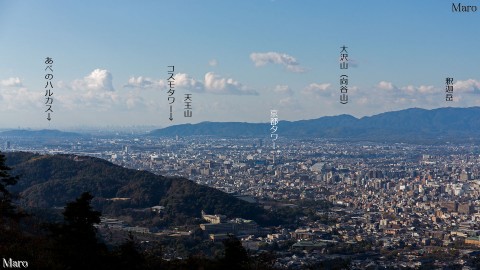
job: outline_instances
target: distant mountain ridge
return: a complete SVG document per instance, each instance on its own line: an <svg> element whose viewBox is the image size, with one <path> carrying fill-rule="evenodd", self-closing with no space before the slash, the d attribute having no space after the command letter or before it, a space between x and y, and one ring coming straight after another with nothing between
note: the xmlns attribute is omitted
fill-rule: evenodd
<svg viewBox="0 0 480 270"><path fill-rule="evenodd" d="M58 130L47 129L37 130L33 130L17 129L15 130L9 130L1 132L0 131L0 136L19 137L27 137L50 138L65 138L82 137L86 135L72 132L66 132Z"/></svg>
<svg viewBox="0 0 480 270"><path fill-rule="evenodd" d="M429 110L417 108L382 113L377 115L363 117L359 119L349 115L327 116L316 119L295 121L279 121L277 134L281 137L339 138L343 139L380 140L398 140L403 141L440 139L449 141L468 140L476 140L480 134L480 107L460 108L447 107ZM150 132L148 136L181 136L204 135L224 137L240 137L244 136L263 137L270 137L270 123L206 122L196 124L185 124L172 126Z"/></svg>

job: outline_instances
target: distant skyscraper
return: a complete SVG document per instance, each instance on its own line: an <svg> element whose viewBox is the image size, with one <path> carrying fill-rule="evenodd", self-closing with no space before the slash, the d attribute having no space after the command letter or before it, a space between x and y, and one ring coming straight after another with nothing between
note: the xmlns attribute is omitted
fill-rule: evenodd
<svg viewBox="0 0 480 270"><path fill-rule="evenodd" d="M8 150L9 150L11 146L10 141L6 141L5 145L5 149Z"/></svg>

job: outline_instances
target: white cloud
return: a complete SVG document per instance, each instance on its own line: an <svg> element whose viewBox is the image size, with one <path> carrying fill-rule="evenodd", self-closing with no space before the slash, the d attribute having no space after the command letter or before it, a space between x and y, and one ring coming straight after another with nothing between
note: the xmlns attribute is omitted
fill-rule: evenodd
<svg viewBox="0 0 480 270"><path fill-rule="evenodd" d="M433 94L437 91L434 86L430 86L422 85L417 88L417 91L422 94Z"/></svg>
<svg viewBox="0 0 480 270"><path fill-rule="evenodd" d="M480 81L479 81L472 79L467 79L469 80L462 81L458 81L453 84L454 92L456 91L465 92L476 92L480 91Z"/></svg>
<svg viewBox="0 0 480 270"><path fill-rule="evenodd" d="M367 97L360 97L356 99L356 103L359 105L367 105L369 100Z"/></svg>
<svg viewBox="0 0 480 270"><path fill-rule="evenodd" d="M403 94L415 95L418 94L432 94L439 93L439 90L434 87L435 86L429 85L419 85L421 86L408 85L400 88L396 86L391 82L384 81L380 81L376 86L377 89L382 90L386 90L388 91L395 90L396 93L400 95Z"/></svg>
<svg viewBox="0 0 480 270"><path fill-rule="evenodd" d="M349 86L348 89L348 93L351 94L357 94L355 93L359 92L359 87L357 86Z"/></svg>
<svg viewBox="0 0 480 270"><path fill-rule="evenodd" d="M316 84L318 83L312 83L306 87L305 88L305 89L301 92L305 94L322 95L326 95L330 94L329 91L328 91L331 85L330 83Z"/></svg>
<svg viewBox="0 0 480 270"><path fill-rule="evenodd" d="M113 78L110 72L106 70L96 69L87 76L82 79L78 79L72 82L71 88L75 90L83 90L104 91L113 91L115 90L112 83ZM60 82L61 85L64 82Z"/></svg>
<svg viewBox="0 0 480 270"><path fill-rule="evenodd" d="M291 96L279 100L278 104L281 108L288 109L292 109L295 111L297 111L301 109L302 107L297 99Z"/></svg>
<svg viewBox="0 0 480 270"><path fill-rule="evenodd" d="M66 108L71 109L94 108L95 110L104 111L111 108L115 105L120 104L122 100L120 96L116 93L112 91L98 91L88 90L90 91L74 92L65 92L55 93L60 105Z"/></svg>
<svg viewBox="0 0 480 270"><path fill-rule="evenodd" d="M193 92L200 93L222 94L241 95L259 95L256 91L248 88L232 78L223 78L213 72L207 72L204 77L204 81L199 81L185 73L178 73L174 75L174 79L173 81L175 89L180 89ZM151 79L140 76L139 78L131 77L125 87L144 88L152 88L156 87L162 89L168 89L170 84L165 80L160 80L156 81Z"/></svg>
<svg viewBox="0 0 480 270"><path fill-rule="evenodd" d="M44 94L40 91L29 91L24 87L17 89L2 89L0 92L0 111L25 111L30 110L33 108L40 113L44 105Z"/></svg>
<svg viewBox="0 0 480 270"><path fill-rule="evenodd" d="M152 79L147 77L140 76L138 77L130 77L127 84L124 85L124 87L128 88L145 89L149 88L162 89L166 89L166 85L164 81L160 80L156 81Z"/></svg>
<svg viewBox="0 0 480 270"><path fill-rule="evenodd" d="M194 92L201 93L205 91L204 86L202 82L196 80L187 74L185 73L178 73L174 76L175 80L175 87L177 87L185 90Z"/></svg>
<svg viewBox="0 0 480 270"><path fill-rule="evenodd" d="M358 91L358 101L364 106L376 106L376 108L388 111L397 110L414 107L428 108L432 108L444 106L448 106L445 102L445 93L443 89L432 85L414 85L396 86L393 82L385 81L381 81L373 87L373 89L366 91Z"/></svg>
<svg viewBox="0 0 480 270"><path fill-rule="evenodd" d="M89 107L99 110L106 110L121 102L121 97L116 92L113 86L113 77L109 71L100 69L96 69L82 79L76 79L71 83L67 83L60 81L56 84L60 88L76 90L73 92L60 91L60 93L54 92L62 105L63 106L70 109L75 109Z"/></svg>
<svg viewBox="0 0 480 270"><path fill-rule="evenodd" d="M10 77L10 78L3 80L0 81L0 86L9 87L21 87L23 85L20 79L21 78L15 77Z"/></svg>
<svg viewBox="0 0 480 270"><path fill-rule="evenodd" d="M279 101L279 105L282 106L292 106L295 102L295 100L291 97L288 97L284 98L280 100Z"/></svg>
<svg viewBox="0 0 480 270"><path fill-rule="evenodd" d="M53 110L54 112L61 107L70 109L93 108L101 110L105 110L120 102L120 97L115 93L112 81L112 75L106 70L96 69L82 79L77 79L70 83L59 81L53 89ZM6 89L2 89L0 96L2 108L10 110L20 109L25 110L32 107L40 110L44 109L45 104L45 92L39 91L29 91L25 88L21 88L14 91ZM11 78L0 82L2 86L17 86L21 85L21 81L17 78Z"/></svg>
<svg viewBox="0 0 480 270"><path fill-rule="evenodd" d="M250 89L244 86L240 83L231 78L223 78L216 74L212 72L205 73L204 86L206 92L217 94L222 94L245 95L258 95L257 91Z"/></svg>
<svg viewBox="0 0 480 270"><path fill-rule="evenodd" d="M286 69L292 72L299 73L305 72L305 69L301 67L295 58L289 55L283 53L273 52L267 52L265 53L251 53L250 58L254 63L258 67L263 66L270 63L275 64L283 65Z"/></svg>
<svg viewBox="0 0 480 270"><path fill-rule="evenodd" d="M406 86L399 89L405 93L412 95L417 94L421 95L430 94L440 93L440 90L436 89L434 86L428 85L430 86L424 85L417 86L410 85Z"/></svg>
<svg viewBox="0 0 480 270"><path fill-rule="evenodd" d="M416 90L416 87L412 85L408 85L408 86L403 87L399 90L401 90L406 93L411 95L415 94Z"/></svg>
<svg viewBox="0 0 480 270"><path fill-rule="evenodd" d="M378 83L376 87L379 89L384 90L392 90L397 88L390 82L384 81L382 81Z"/></svg>
<svg viewBox="0 0 480 270"><path fill-rule="evenodd" d="M292 89L287 85L277 85L274 89L273 91L276 93L281 94L283 94L292 95L293 93Z"/></svg>
<svg viewBox="0 0 480 270"><path fill-rule="evenodd" d="M143 106L145 104L143 98L137 94L133 92L129 92L131 93L128 93L125 99L125 102L128 109L132 109L138 106L139 105Z"/></svg>
<svg viewBox="0 0 480 270"><path fill-rule="evenodd" d="M131 77L128 81L128 83L124 85L125 88L148 89L158 89L163 90L169 88L169 82L166 80L156 80L146 77L141 76L137 77ZM172 85L175 88L180 88L186 90L197 92L204 92L203 83L198 81L191 77L187 74L183 73L178 73L173 76Z"/></svg>

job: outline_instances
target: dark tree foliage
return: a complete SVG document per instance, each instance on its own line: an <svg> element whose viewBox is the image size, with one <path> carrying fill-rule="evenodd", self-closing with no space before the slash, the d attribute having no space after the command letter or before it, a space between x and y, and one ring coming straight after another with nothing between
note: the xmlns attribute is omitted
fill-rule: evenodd
<svg viewBox="0 0 480 270"><path fill-rule="evenodd" d="M94 225L100 223L100 212L93 210L90 204L93 196L87 192L85 192L73 202L68 203L63 213L64 217L64 223L59 225L52 226L52 230L55 241L54 249L59 263L67 269L99 269L108 265L110 262L108 251L105 245L98 242L96 232Z"/></svg>
<svg viewBox="0 0 480 270"><path fill-rule="evenodd" d="M90 203L93 197L90 193L84 192L76 201L68 203L63 214L66 225L83 236L86 236L91 238L95 238L95 229L92 225L100 223L100 212L92 210Z"/></svg>
<svg viewBox="0 0 480 270"><path fill-rule="evenodd" d="M225 257L221 260L221 264L227 269L235 270L248 269L249 259L249 255L245 249L242 245L240 240L234 236L230 236L229 238L223 241L224 246L225 250Z"/></svg>
<svg viewBox="0 0 480 270"><path fill-rule="evenodd" d="M350 261L346 259L338 258L334 258L336 259L327 260L316 263L311 265L307 265L304 269L313 270L344 270L349 269Z"/></svg>
<svg viewBox="0 0 480 270"><path fill-rule="evenodd" d="M0 254L12 254L22 250L22 248L18 246L18 240L22 239L22 235L18 221L19 216L16 207L12 202L13 196L7 188L9 186L15 185L17 183L18 177L11 176L9 172L11 168L5 165L5 156L0 153Z"/></svg>
<svg viewBox="0 0 480 270"><path fill-rule="evenodd" d="M50 251L47 247L47 240L43 237L39 222L35 217L27 215L17 208L13 201L15 197L10 191L11 187L17 183L19 177L10 175L11 168L6 165L6 159L4 155L0 153L0 255L4 258L15 258L15 260L26 261L30 263L29 269L55 269L55 265L46 259L51 255Z"/></svg>
<svg viewBox="0 0 480 270"><path fill-rule="evenodd" d="M18 182L18 176L11 176L9 172L11 168L5 165L6 160L4 155L0 153L0 217L0 221L5 222L4 218L11 218L17 215L16 214L15 207L12 202L13 196L6 187L14 185Z"/></svg>
<svg viewBox="0 0 480 270"><path fill-rule="evenodd" d="M186 251L180 256L187 259L163 260L162 255L163 243L157 242L153 248L147 248L135 241L133 236L120 246L109 248L99 240L95 226L100 222L100 212L93 209L94 196L86 191L78 198L78 190L91 190L108 204L107 198L116 197L131 197L130 201L124 202L130 207L147 207L159 204L166 206L166 211L157 217L169 222L179 217L176 222L192 220L200 215L200 208L212 213L223 213L233 216L241 216L268 220L266 213L260 207L246 203L214 189L199 186L185 179L160 177L146 172L140 172L124 169L107 162L85 157L75 159L73 156L45 156L27 153L8 153L9 164L5 164L5 157L0 154L0 197L1 201L0 224L0 256L29 262L29 269L193 269L273 269L274 258L268 255L250 256L237 238L233 237L224 242L224 255L213 259L201 254L203 249L212 249L212 243L206 243L202 246L194 247L203 240L194 238L177 244L177 249ZM30 216L20 215L10 191L21 192L26 199L31 200L29 205L38 207ZM56 218L50 219L38 209L46 211L54 206L65 205L62 222ZM19 178L11 176L9 166L16 168L12 174L21 174L21 181L15 185ZM197 255L187 257L193 249Z"/></svg>
<svg viewBox="0 0 480 270"><path fill-rule="evenodd" d="M240 217L254 220L262 226L266 226L282 224L288 217L268 212L258 205L246 202L213 188L202 186L183 178L168 178L144 171L140 171L123 168L103 160L90 157L79 157L71 155L58 155L50 156L25 153L8 153L9 165L15 168L15 173L22 175L22 180L15 186L15 190L23 195L21 202L25 208L42 208L47 209L64 205L78 196L78 191L91 191L94 197L92 204L104 214L113 216L123 214L124 209L134 209L151 207L159 204L166 208L162 215L160 224L173 225L179 225L192 224L196 218L200 218L200 210L215 214L223 214L229 217ZM125 201L113 201L109 199L117 197L130 198Z"/></svg>
<svg viewBox="0 0 480 270"><path fill-rule="evenodd" d="M276 257L275 257L274 253L270 252L262 252L257 256L253 258L250 259L250 268L248 269L257 270L273 270L277 269L274 266Z"/></svg>
<svg viewBox="0 0 480 270"><path fill-rule="evenodd" d="M126 242L120 245L113 254L116 258L115 265L111 265L111 268L122 269L145 269L145 258L144 254L138 251L135 245L134 238L132 234L130 233Z"/></svg>

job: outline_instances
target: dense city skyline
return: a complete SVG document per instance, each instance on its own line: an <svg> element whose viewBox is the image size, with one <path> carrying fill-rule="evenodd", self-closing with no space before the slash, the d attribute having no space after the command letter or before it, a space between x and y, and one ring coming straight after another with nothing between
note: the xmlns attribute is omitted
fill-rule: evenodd
<svg viewBox="0 0 480 270"><path fill-rule="evenodd" d="M344 265L338 269L365 269L369 266L424 268L463 266L467 269L478 269L479 236L480 147L470 143L427 145L400 143L351 142L313 138L284 140L274 152L267 141L257 138L220 139L209 137L160 138L123 135L93 137L63 138L44 140L36 138L0 137L0 144L6 152L8 162L22 174L21 180L29 183L22 192L26 205L43 205L47 208L57 208L83 188L89 188L97 199L111 204L103 208L99 234L107 236L106 242L131 232L135 235L137 245L147 249L155 242L175 239L174 245L162 244L162 258L170 260L186 258L200 249L206 257L213 256L212 249L232 233L236 235L244 248L257 255L267 251L275 251L271 263L278 269L306 269L305 264L324 264L337 257ZM285 217L280 226L268 226L253 208L249 211L240 211L243 207L262 207L268 213ZM122 209L121 217L110 209ZM186 222L182 217L193 217L195 221ZM296 217L294 224L288 217ZM219 197L225 200L213 203ZM241 208L232 208L241 202ZM163 187L169 187L168 191L162 192Z"/></svg>

